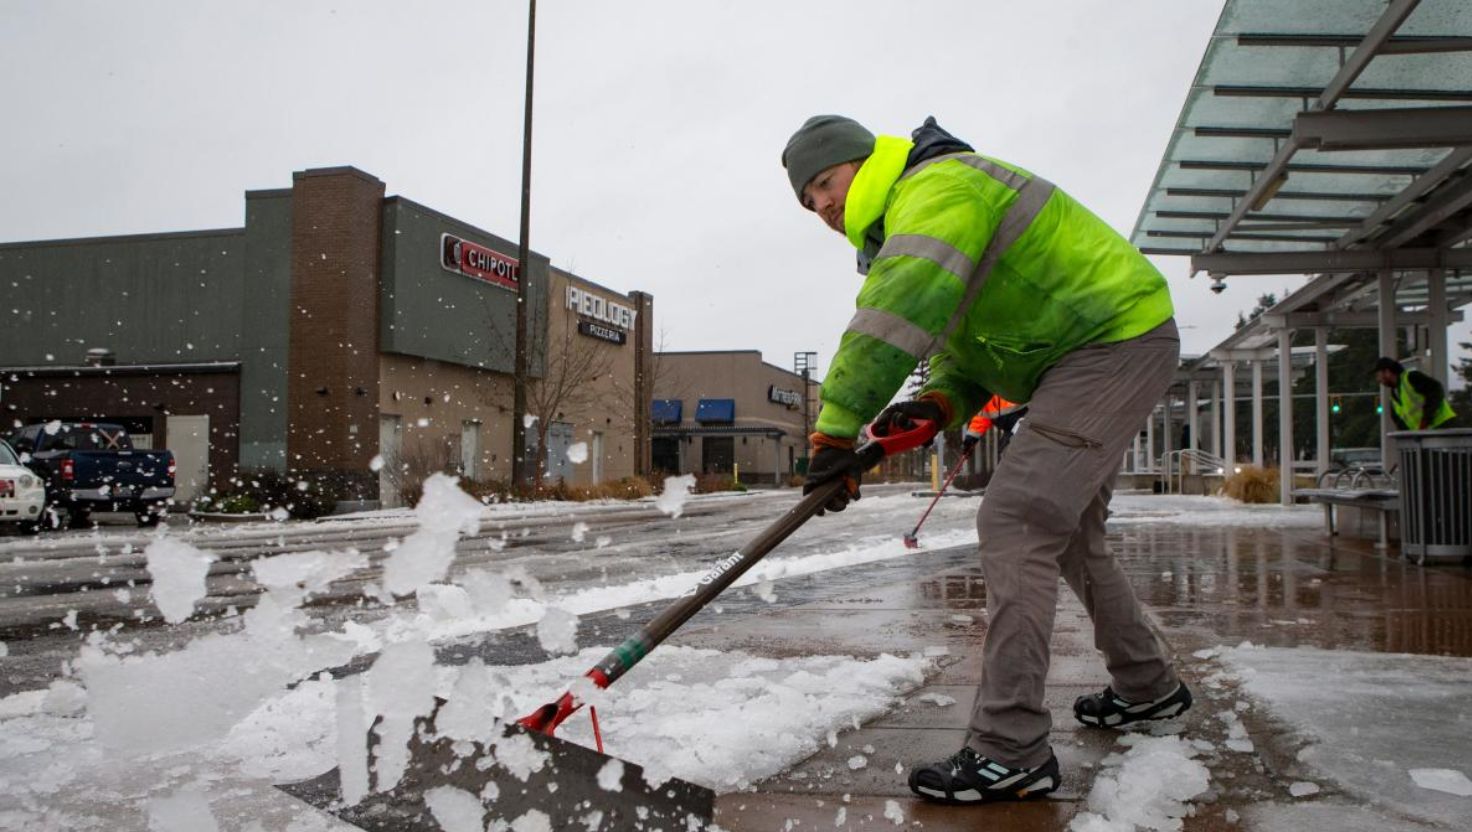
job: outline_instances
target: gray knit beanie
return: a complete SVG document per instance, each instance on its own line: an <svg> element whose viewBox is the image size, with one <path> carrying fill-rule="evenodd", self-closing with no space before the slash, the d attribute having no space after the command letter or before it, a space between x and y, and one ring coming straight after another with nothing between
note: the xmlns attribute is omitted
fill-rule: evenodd
<svg viewBox="0 0 1472 832"><path fill-rule="evenodd" d="M834 165L865 158L872 154L876 140L874 135L856 121L846 117L835 115L820 115L809 118L789 140L782 154L782 162L797 198L801 201L803 188L820 172Z"/></svg>

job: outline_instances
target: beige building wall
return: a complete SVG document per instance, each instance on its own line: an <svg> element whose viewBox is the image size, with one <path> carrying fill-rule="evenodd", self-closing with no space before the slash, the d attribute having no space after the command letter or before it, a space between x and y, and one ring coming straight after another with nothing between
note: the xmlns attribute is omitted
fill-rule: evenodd
<svg viewBox="0 0 1472 832"><path fill-rule="evenodd" d="M528 412L559 427L558 434L549 438L549 481L559 476L570 484L584 486L632 476L648 469L640 462L642 443L647 453L647 403L652 391L639 372L639 350L649 351L653 309L652 297L641 292L622 294L555 267L549 270L549 295L546 376L528 392ZM579 464L561 460L563 448L583 444L587 459Z"/></svg>
<svg viewBox="0 0 1472 832"><path fill-rule="evenodd" d="M546 377L532 380L528 392L528 414L537 418L528 432L528 441L535 443L538 424L553 424L548 441L552 457L545 480L583 486L632 476L647 469L640 465L640 441L647 447L648 425L640 423L640 400L650 398L650 390L635 371L641 334L647 351L650 321L638 319L652 315L652 297L642 293L620 294L556 268L550 269ZM382 353L380 365L378 445L384 464L379 477L385 506L395 505L402 482L416 482L433 471L449 471L477 480L510 481L514 384L510 375L436 360ZM579 464L570 461L566 448L582 442L587 457Z"/></svg>
<svg viewBox="0 0 1472 832"><path fill-rule="evenodd" d="M511 418L513 403L512 378L508 375L435 360L391 354L380 355L379 412L379 452L385 467L379 472L383 505L397 505L398 487L406 476L415 482L434 471L447 471L478 480L510 480Z"/></svg>
<svg viewBox="0 0 1472 832"><path fill-rule="evenodd" d="M672 439L678 444L679 473L729 473L720 444L729 438L732 461L739 466L741 481L756 483L785 483L797 460L806 454L802 377L762 360L762 354L755 351L662 352L657 355L654 399L682 401L682 419L679 425L657 425L654 439L668 467ZM702 424L695 419L701 399L733 399L735 404L735 419L730 425ZM817 384L812 383L808 395L816 396ZM656 465L661 459L657 449Z"/></svg>

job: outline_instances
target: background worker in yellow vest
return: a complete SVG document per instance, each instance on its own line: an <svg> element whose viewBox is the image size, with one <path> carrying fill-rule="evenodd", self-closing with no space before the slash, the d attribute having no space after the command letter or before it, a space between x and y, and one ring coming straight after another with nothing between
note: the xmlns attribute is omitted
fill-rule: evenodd
<svg viewBox="0 0 1472 832"><path fill-rule="evenodd" d="M997 470L978 514L979 554L987 585L987 626L981 678L964 747L944 760L911 768L909 788L928 801L968 804L1039 797L1059 788L1059 765L1049 743L1051 720L1044 696L1060 574L1084 603L1112 681L1102 692L1077 698L1073 716L1084 725L1109 728L1182 714L1192 703L1104 539L1108 504L1124 452L1168 387L1179 362L1179 339L1166 280L1129 241L1063 191L1022 168L980 154L929 119L908 137L875 136L852 119L826 114L809 119L790 139L781 157L797 200L856 247L864 279L852 318L824 379L806 489L840 478L847 483L825 507L835 512L860 495L855 438L865 423L880 433L920 418L957 428L993 395L1028 403L1030 413ZM887 406L918 362L929 359L929 380L916 399Z"/></svg>
<svg viewBox="0 0 1472 832"><path fill-rule="evenodd" d="M1418 371L1405 369L1400 363L1389 357L1381 357L1376 361L1375 370L1377 381L1383 386L1391 389L1392 420L1402 430L1428 430L1441 427L1457 416L1446 399L1443 385L1433 378Z"/></svg>
<svg viewBox="0 0 1472 832"><path fill-rule="evenodd" d="M986 405L971 418L963 432L962 455L970 454L988 430L996 428L999 432L998 458L1005 451L1019 423L1027 414L1027 407L1010 402L1000 396L993 395Z"/></svg>

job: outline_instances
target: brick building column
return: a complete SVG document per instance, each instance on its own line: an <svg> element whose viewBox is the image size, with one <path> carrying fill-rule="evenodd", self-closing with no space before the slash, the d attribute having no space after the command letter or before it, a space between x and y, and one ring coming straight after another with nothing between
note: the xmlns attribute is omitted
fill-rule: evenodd
<svg viewBox="0 0 1472 832"><path fill-rule="evenodd" d="M295 172L293 176L292 203L287 465L292 472L330 475L343 481L345 498L371 499L377 496L377 476L368 469L372 458L378 453L379 315L380 242L385 185L379 179L348 166Z"/></svg>

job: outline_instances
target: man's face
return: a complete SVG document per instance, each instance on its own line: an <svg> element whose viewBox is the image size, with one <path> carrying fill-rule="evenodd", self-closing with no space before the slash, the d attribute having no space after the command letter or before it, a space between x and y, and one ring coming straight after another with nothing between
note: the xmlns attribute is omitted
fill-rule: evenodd
<svg viewBox="0 0 1472 832"><path fill-rule="evenodd" d="M1392 370L1386 369L1381 369L1376 371L1376 376L1378 383L1385 387L1392 388L1397 386L1398 380L1397 376Z"/></svg>
<svg viewBox="0 0 1472 832"><path fill-rule="evenodd" d="M845 233L844 221L846 197L853 179L861 163L855 160L832 166L818 173L803 189L803 206L816 213L832 229L841 234Z"/></svg>

